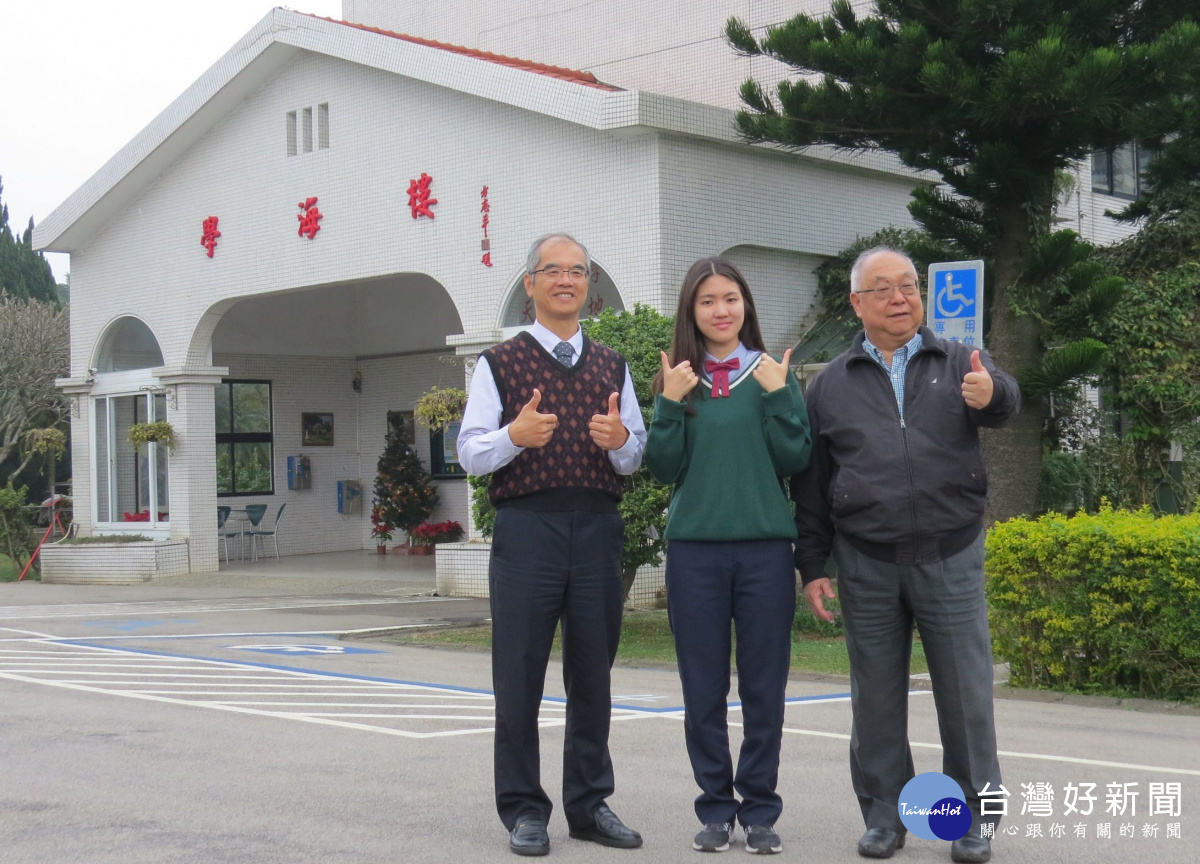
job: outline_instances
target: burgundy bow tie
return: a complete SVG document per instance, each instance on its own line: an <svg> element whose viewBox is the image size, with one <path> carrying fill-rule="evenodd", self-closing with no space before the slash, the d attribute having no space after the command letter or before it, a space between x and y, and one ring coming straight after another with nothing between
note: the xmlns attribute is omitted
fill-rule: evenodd
<svg viewBox="0 0 1200 864"><path fill-rule="evenodd" d="M736 358L725 361L705 361L705 370L712 378L713 383L711 394L713 398L730 396L730 390L729 371L740 369L740 361Z"/></svg>

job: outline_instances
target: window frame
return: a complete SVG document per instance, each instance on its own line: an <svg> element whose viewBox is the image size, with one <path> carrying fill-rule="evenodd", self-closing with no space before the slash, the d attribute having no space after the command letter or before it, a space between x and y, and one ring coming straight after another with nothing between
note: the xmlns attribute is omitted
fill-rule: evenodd
<svg viewBox="0 0 1200 864"><path fill-rule="evenodd" d="M1093 193L1128 201L1138 200L1148 189L1148 185L1144 178L1143 166L1148 166L1153 161L1153 155L1147 160L1143 161L1147 155L1154 152L1137 141L1130 141L1120 147L1102 151L1093 151L1091 164L1092 170L1092 179L1091 186ZM1136 192L1132 194L1116 190L1113 160L1115 152L1126 147L1130 148ZM1105 183L1097 186L1095 168L1098 159L1103 159Z"/></svg>
<svg viewBox="0 0 1200 864"><path fill-rule="evenodd" d="M274 438L273 383L270 379L249 379L227 378L221 380L221 386L228 385L229 405L230 432L215 431L215 442L217 455L223 445L228 447L231 467L231 484L234 491L224 492L217 490L217 498L229 498L263 496L273 496L276 492L275 481ZM268 415L270 432L240 433L231 431L236 425L234 410L233 385L239 384L265 384L268 388ZM270 447L270 469L271 487L269 491L236 491L236 472L235 445L243 443L267 443ZM216 470L216 463L214 459L214 473Z"/></svg>

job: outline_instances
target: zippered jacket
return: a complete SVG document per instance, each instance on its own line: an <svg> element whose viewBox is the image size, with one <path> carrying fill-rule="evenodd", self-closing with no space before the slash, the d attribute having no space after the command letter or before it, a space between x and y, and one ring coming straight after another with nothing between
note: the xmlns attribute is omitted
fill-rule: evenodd
<svg viewBox="0 0 1200 864"><path fill-rule="evenodd" d="M791 480L798 536L794 559L805 584L823 576L835 531L868 557L903 564L926 564L949 557L969 545L980 532L988 487L977 427L999 427L1021 408L1019 388L1013 377L997 369L986 351L979 358L993 379L994 395L988 406L980 410L967 407L961 392L963 378L971 369L972 346L938 339L929 328L921 326L922 345L909 360L905 375L903 418L886 371L865 350L861 331L848 350L834 359L813 380L806 397L813 447L808 468Z"/></svg>

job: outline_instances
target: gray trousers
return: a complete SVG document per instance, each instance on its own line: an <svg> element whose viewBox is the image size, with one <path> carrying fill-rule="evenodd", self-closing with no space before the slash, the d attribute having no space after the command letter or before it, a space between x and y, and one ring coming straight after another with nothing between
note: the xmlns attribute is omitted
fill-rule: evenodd
<svg viewBox="0 0 1200 864"><path fill-rule="evenodd" d="M984 532L968 548L942 561L923 565L897 565L864 556L841 536L835 537L834 554L838 567L838 588L850 661L853 721L850 750L851 778L867 827L905 831L898 814L899 794L914 772L907 726L909 668L914 623L919 632L929 666L943 752L942 772L957 782L964 792L973 817L972 833L978 836L981 819L979 792L990 782L989 793L999 789L1001 778L997 755L993 710L993 668L983 578ZM981 821L996 824L1000 817L987 814Z"/></svg>

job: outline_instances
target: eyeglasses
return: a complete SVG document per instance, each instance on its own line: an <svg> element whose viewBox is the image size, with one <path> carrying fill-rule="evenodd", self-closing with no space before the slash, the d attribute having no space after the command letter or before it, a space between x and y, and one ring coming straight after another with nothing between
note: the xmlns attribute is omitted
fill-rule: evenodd
<svg viewBox="0 0 1200 864"><path fill-rule="evenodd" d="M576 266L565 270L561 266L552 266L547 267L534 270L531 275L542 273L548 278L552 280L558 280L565 272L572 281L583 281L588 278L589 272L587 268L580 266Z"/></svg>
<svg viewBox="0 0 1200 864"><path fill-rule="evenodd" d="M910 297L918 293L919 287L915 282L906 282L898 284L869 289L863 289L853 292L860 295L867 295L879 300L889 300L897 288L903 296Z"/></svg>

